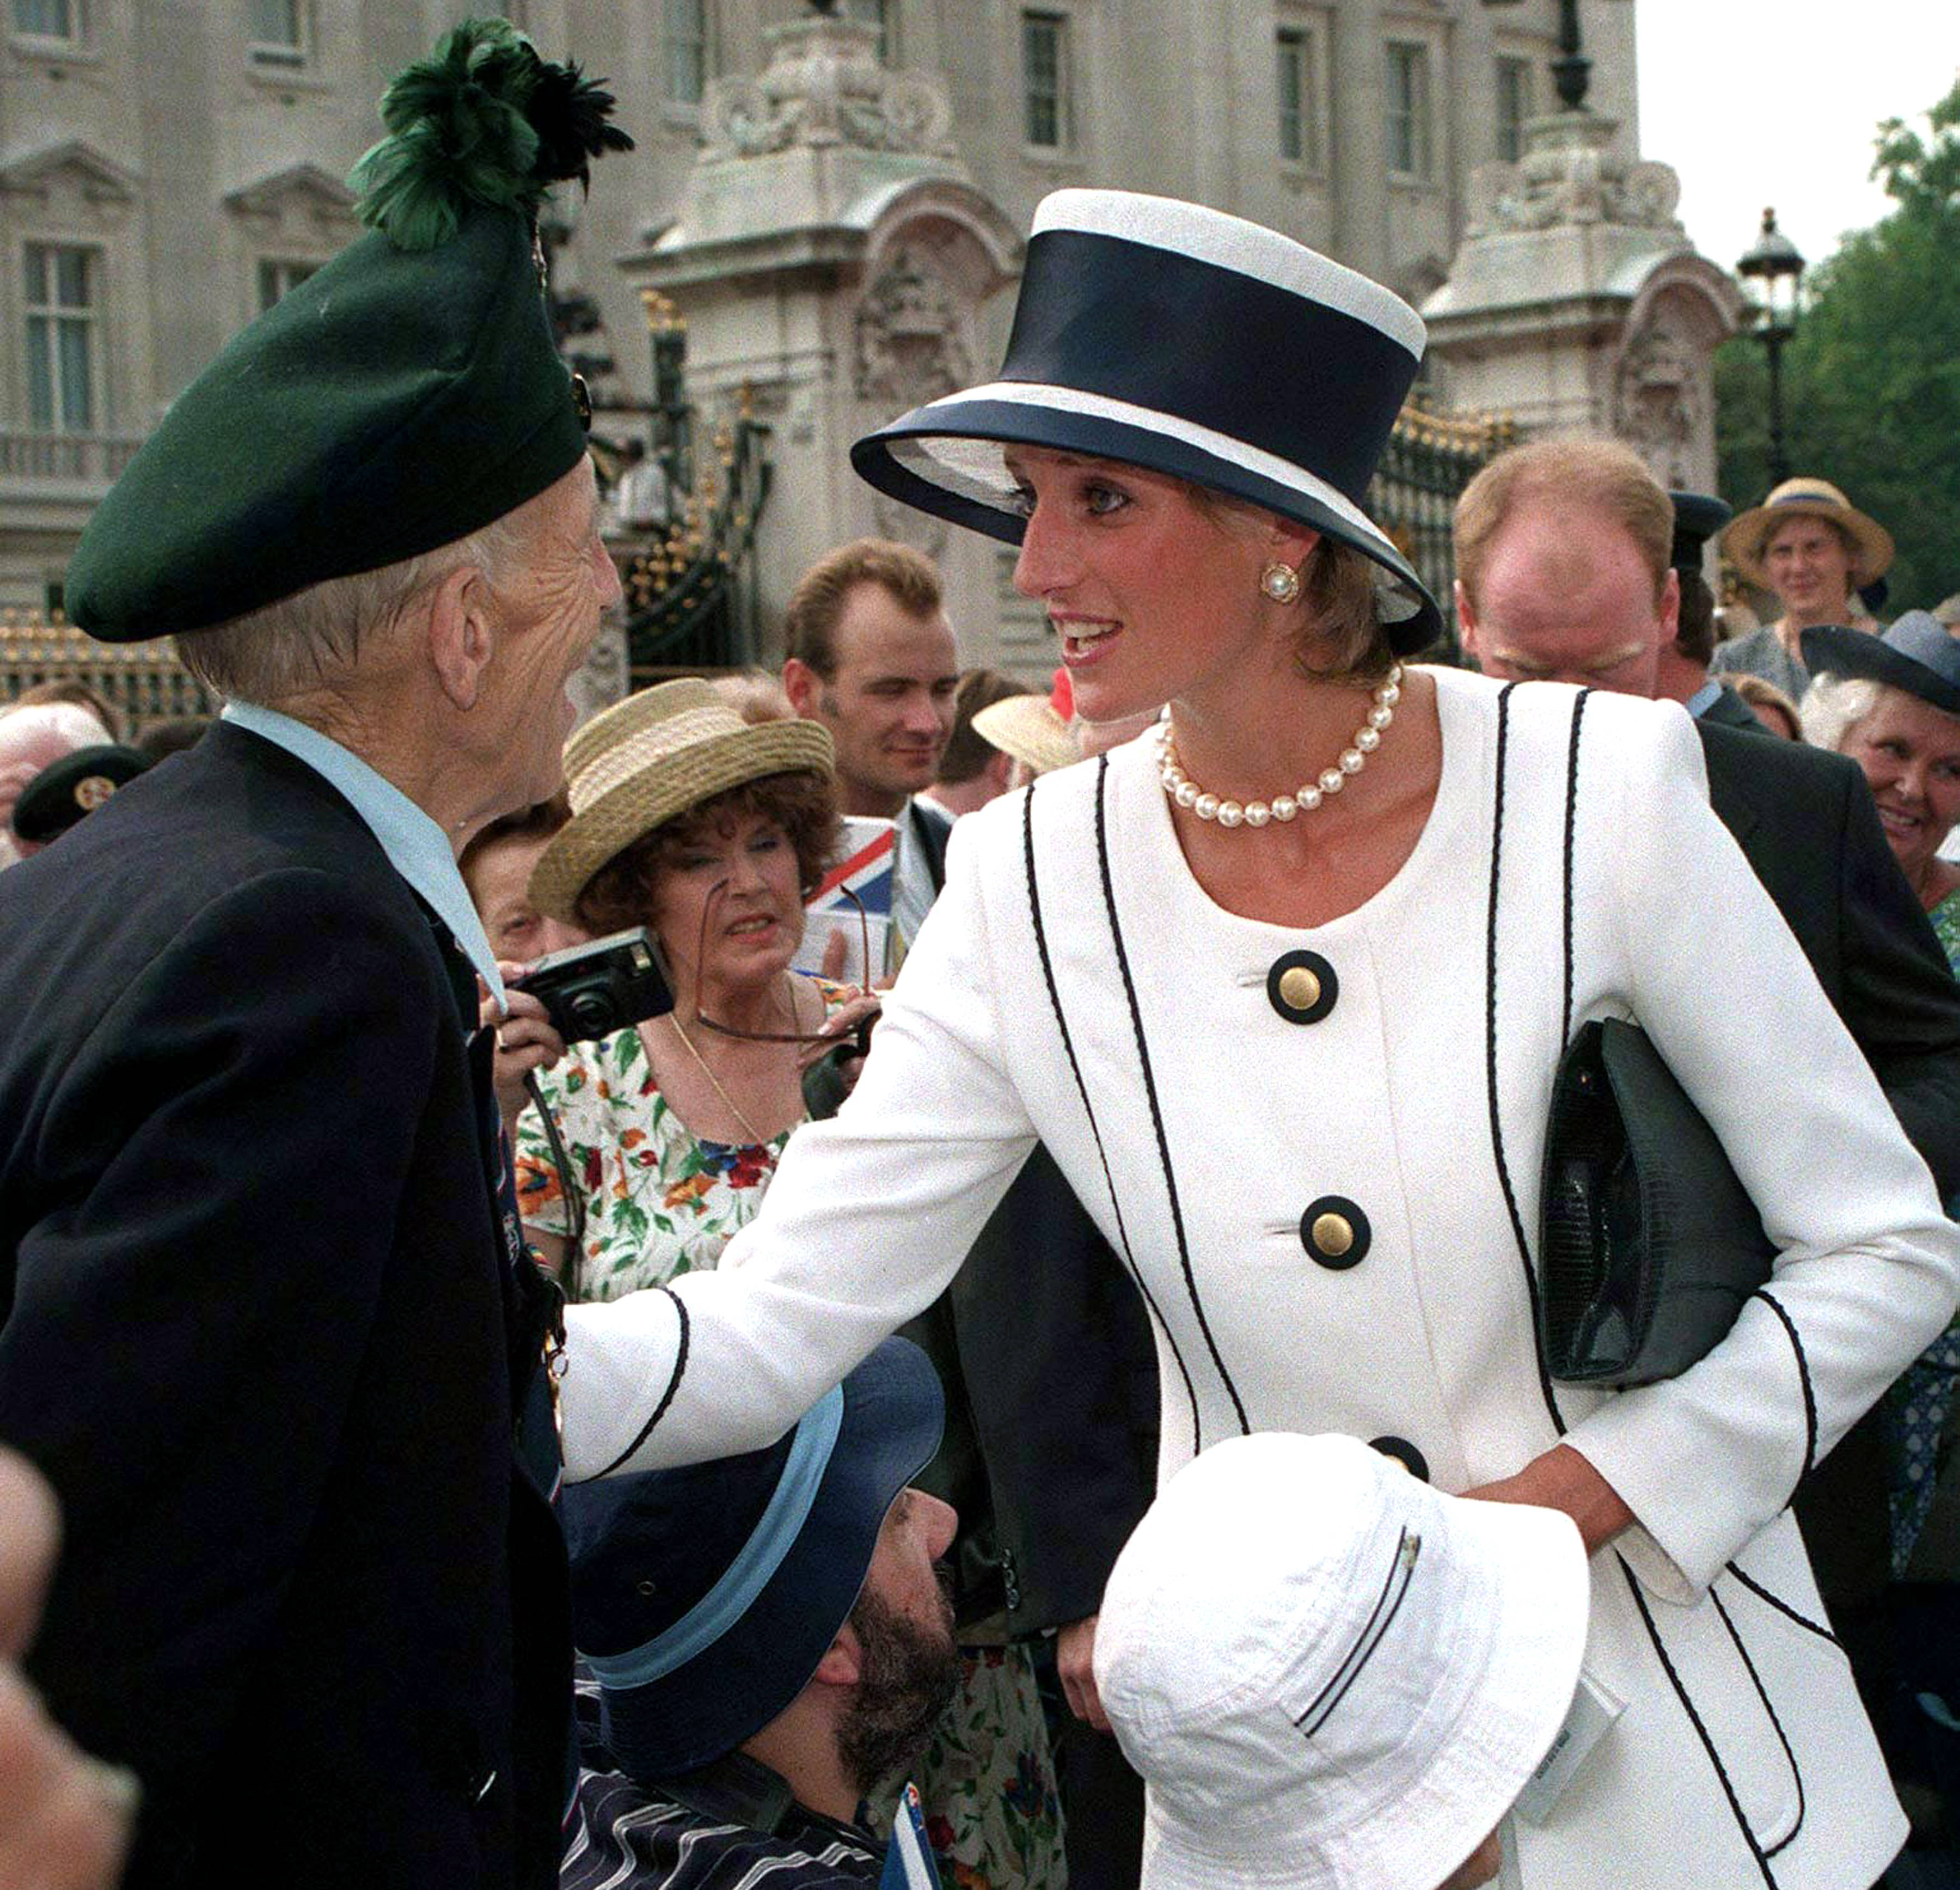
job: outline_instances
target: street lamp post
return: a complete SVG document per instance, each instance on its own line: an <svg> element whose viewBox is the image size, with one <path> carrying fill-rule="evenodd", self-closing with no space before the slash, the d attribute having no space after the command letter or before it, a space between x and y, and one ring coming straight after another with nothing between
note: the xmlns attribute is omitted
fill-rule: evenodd
<svg viewBox="0 0 1960 1890"><path fill-rule="evenodd" d="M1558 57L1551 62L1550 68L1560 101L1567 111L1577 112L1584 110L1592 62L1583 52L1577 0L1559 0ZM1500 10L1521 4L1521 0L1481 0L1485 7Z"/></svg>
<svg viewBox="0 0 1960 1890"><path fill-rule="evenodd" d="M1765 208L1758 239L1737 262L1736 269L1752 294L1758 329L1767 353L1769 377L1768 423L1771 483L1780 484L1790 476L1784 440L1780 358L1783 348L1794 334L1798 314L1799 285L1806 262L1790 239L1777 230L1774 208Z"/></svg>

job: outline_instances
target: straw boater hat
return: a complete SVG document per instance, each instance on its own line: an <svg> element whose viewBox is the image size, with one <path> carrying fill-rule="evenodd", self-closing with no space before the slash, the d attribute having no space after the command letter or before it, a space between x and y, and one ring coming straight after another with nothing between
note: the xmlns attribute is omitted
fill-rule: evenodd
<svg viewBox="0 0 1960 1890"><path fill-rule="evenodd" d="M1802 476L1787 480L1773 489L1762 504L1742 513L1729 526L1722 537L1723 552L1745 578L1762 589L1774 589L1762 560L1768 539L1780 526L1793 517L1810 516L1831 521L1847 535L1853 546L1853 581L1858 584L1869 584L1889 568L1894 556L1894 542L1889 533L1871 517L1853 508L1838 487L1819 478Z"/></svg>
<svg viewBox="0 0 1960 1890"><path fill-rule="evenodd" d="M1082 759L1073 725L1072 689L1066 670L1057 670L1052 694L1047 699L1030 692L1005 698L975 712L972 727L990 744L1039 775Z"/></svg>
<svg viewBox="0 0 1960 1890"><path fill-rule="evenodd" d="M807 769L829 777L835 767L832 740L820 724L797 718L749 724L704 680L684 678L640 692L596 717L572 736L564 753L572 816L538 861L530 881L530 902L542 913L571 922L578 897L595 873L627 847L679 813L727 790L772 774Z"/></svg>
<svg viewBox="0 0 1960 1890"><path fill-rule="evenodd" d="M1015 442L1102 457L1166 473L1265 508L1360 550L1382 570L1376 609L1398 652L1419 650L1440 634L1440 612L1405 555L1363 509L1367 488L1419 365L1427 332L1413 310L1375 282L1265 227L1196 205L1132 192L1068 189L1051 194L1037 208L1005 363L997 380L916 408L855 444L851 461L870 485L907 504L1014 544L1025 525L1000 447Z"/></svg>

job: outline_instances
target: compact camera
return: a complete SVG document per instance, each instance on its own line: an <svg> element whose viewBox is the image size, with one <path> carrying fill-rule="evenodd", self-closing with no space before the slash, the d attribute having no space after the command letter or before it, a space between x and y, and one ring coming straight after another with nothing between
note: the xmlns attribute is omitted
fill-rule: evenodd
<svg viewBox="0 0 1960 1890"><path fill-rule="evenodd" d="M654 939L645 928L633 928L537 959L520 988L542 1001L554 1027L568 1044L597 1039L673 1010L675 1002L671 982Z"/></svg>

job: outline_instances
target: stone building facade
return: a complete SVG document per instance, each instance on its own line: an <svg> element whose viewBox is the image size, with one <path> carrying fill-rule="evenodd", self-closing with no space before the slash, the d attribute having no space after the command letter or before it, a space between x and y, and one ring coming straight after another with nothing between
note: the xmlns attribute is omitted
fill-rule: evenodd
<svg viewBox="0 0 1960 1890"><path fill-rule="evenodd" d="M342 177L375 133L374 103L387 76L473 8L464 0L0 0L0 606L37 611L56 602L66 553L92 504L173 396L243 322L356 233ZM1526 119L1548 108L1557 0L835 0L839 14L874 29L884 64L922 75L919 97L990 228L1022 232L1039 198L1064 184L1122 186L1193 197L1284 228L1422 301L1442 284L1469 224L1477 167L1519 154ZM600 430L622 440L644 432L651 372L639 291L688 194L714 80L762 73L801 0L506 0L506 9L552 56L568 52L612 83L639 149L603 165L590 202L566 203L558 279L589 298L600 325L583 345L602 362ZM918 384L915 339L948 329L932 280L896 269L862 301L852 336L812 331L818 352L845 350L867 402ZM1621 157L1636 154L1633 0L1583 0L1594 107L1614 120ZM840 535L878 522L839 455L798 459L796 493L779 479L776 506L820 517ZM988 372L1003 340L1010 276L999 253L976 259L955 374Z"/></svg>

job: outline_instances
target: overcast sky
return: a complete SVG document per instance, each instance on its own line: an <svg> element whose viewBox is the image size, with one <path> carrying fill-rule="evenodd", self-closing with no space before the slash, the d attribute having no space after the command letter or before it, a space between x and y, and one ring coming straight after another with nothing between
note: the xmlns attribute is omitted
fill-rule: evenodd
<svg viewBox="0 0 1960 1890"><path fill-rule="evenodd" d="M1844 233L1884 216L1890 201L1869 177L1876 128L1882 118L1920 114L1949 88L1960 66L1960 0L1799 0L1797 5L1771 7L1752 0L1635 0L1643 154L1673 164L1683 180L1681 216L1699 250L1728 266L1754 241L1766 203L1808 261L1822 260Z"/></svg>

